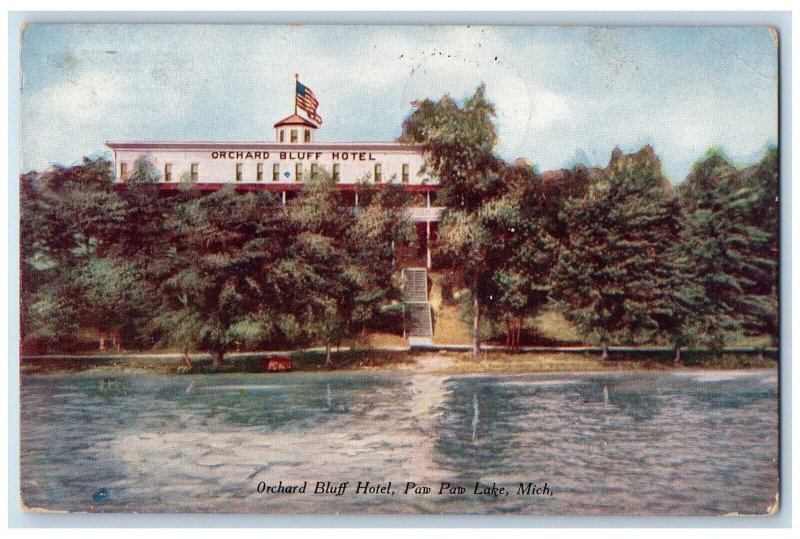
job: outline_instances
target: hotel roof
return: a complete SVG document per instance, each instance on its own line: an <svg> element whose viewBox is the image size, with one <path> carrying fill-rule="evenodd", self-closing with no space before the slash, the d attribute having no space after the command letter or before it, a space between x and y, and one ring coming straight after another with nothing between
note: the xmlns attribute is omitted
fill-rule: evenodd
<svg viewBox="0 0 800 539"><path fill-rule="evenodd" d="M325 151L388 151L421 152L420 145L387 141L359 141L337 142L290 143L278 143L271 141L162 141L130 140L128 141L106 141L106 145L113 150L121 149L134 150L216 150L232 148L239 149L263 149L279 151L310 151L314 150Z"/></svg>

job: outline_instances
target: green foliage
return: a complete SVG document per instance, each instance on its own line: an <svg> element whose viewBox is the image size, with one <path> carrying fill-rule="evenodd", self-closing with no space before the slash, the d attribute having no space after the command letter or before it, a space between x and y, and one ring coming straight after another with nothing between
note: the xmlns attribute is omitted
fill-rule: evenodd
<svg viewBox="0 0 800 539"><path fill-rule="evenodd" d="M474 318L473 353L476 360L480 349L480 305L485 304L491 294L489 283L497 268L498 259L493 226L505 226L507 208L500 200L505 193L503 178L504 164L493 153L497 138L493 121L495 108L485 97L485 89L483 85L459 107L448 95L436 102L429 100L417 103L416 110L405 120L400 141L419 143L426 157L426 166L438 177L441 187L436 201L445 207L441 218L436 255L438 259L449 261L462 282L472 293Z"/></svg>
<svg viewBox="0 0 800 539"><path fill-rule="evenodd" d="M345 246L349 257L358 269L360 284L354 298L355 302L351 316L351 322L364 327L388 315L399 324L401 292L395 258L396 247L400 245L415 247L417 234L406 213L411 201L409 193L397 184L382 184L377 186L373 184L368 203L360 205L355 214L355 219L347 234Z"/></svg>
<svg viewBox="0 0 800 539"><path fill-rule="evenodd" d="M427 100L417 104L416 110L404 121L401 141L418 143L426 157L426 165L439 179L441 187L437 201L449 211L462 211L466 213L474 213L488 200L502 195L501 175L503 164L493 153L497 140L496 131L493 124L494 106L485 98L485 89L483 85L459 107L448 95L435 102Z"/></svg>
<svg viewBox="0 0 800 539"><path fill-rule="evenodd" d="M22 335L27 337L49 341L70 338L78 327L96 327L103 331L110 330L105 317L86 316L88 311L86 297L95 290L81 278L101 260L108 256L113 247L114 239L124 226L126 211L125 204L113 189L111 164L105 159L91 160L85 158L81 165L70 167L53 167L41 174L28 174L21 177L21 263Z"/></svg>
<svg viewBox="0 0 800 539"><path fill-rule="evenodd" d="M462 311L473 319L475 349L483 338L504 332L518 335L523 322L538 315L549 302L556 302L586 340L609 344L668 340L678 347L696 344L717 347L737 333L766 333L777 339L778 150L770 147L756 165L737 170L719 149L711 148L676 191L664 177L658 159L650 146L628 156L615 149L608 167L540 172L520 161L509 166L492 153L498 138L493 124L494 110L481 87L460 105L446 96L438 101L423 100L403 125L402 141L420 144L428 168L442 182L438 202L444 206L434 258L448 270L446 301L461 289ZM159 189L160 172L143 157L135 162L130 179L115 187L111 162L98 159L21 176L21 313L23 338L61 344L81 334L141 348L158 345L214 352L220 361L227 349L269 347L271 343L323 342L328 352L348 336L399 318L401 299L396 253L398 246L413 246L417 236L406 211L413 197L399 185L359 184L359 209L348 207L338 186L327 176L312 179L285 207L271 193L238 193L233 186L204 196L188 178L168 197Z"/></svg>
<svg viewBox="0 0 800 539"><path fill-rule="evenodd" d="M144 342L148 340L150 311L146 308L153 303L152 298L155 292L140 270L135 264L123 259L108 256L103 258L97 258L75 268L73 281L77 295L75 305L83 326L95 330L101 334L111 335L113 340L121 345L120 341L123 337L134 342Z"/></svg>
<svg viewBox="0 0 800 539"><path fill-rule="evenodd" d="M659 319L668 314L664 311L670 303L668 294L672 268L669 262L669 250L678 235L677 201L669 184L662 174L660 163L649 145L636 154L624 155L616 149L604 174L591 187L586 196L569 204L565 211L570 214L571 232L567 245L561 252L557 267L553 298L562 305L565 315L588 340L606 344L650 339L659 331Z"/></svg>
<svg viewBox="0 0 800 539"><path fill-rule="evenodd" d="M111 163L104 159L90 160L85 158L82 165L70 167L53 167L40 175L24 177L21 191L23 246L23 253L36 258L27 260L38 264L70 264L77 258L89 258L102 253L111 244L105 239L112 238L125 224L125 207L113 188Z"/></svg>
<svg viewBox="0 0 800 539"><path fill-rule="evenodd" d="M29 338L50 341L67 338L79 328L79 319L75 304L72 300L73 294L66 281L60 279L41 284L35 291L23 293L22 301L25 308L23 312L23 336Z"/></svg>
<svg viewBox="0 0 800 539"><path fill-rule="evenodd" d="M757 226L767 234L771 253L777 256L778 248L779 214L779 157L777 148L770 147L751 173L745 176L743 184L753 191L756 197L749 213L749 221L753 226ZM770 288L768 284L764 292L768 292Z"/></svg>
<svg viewBox="0 0 800 539"><path fill-rule="evenodd" d="M394 246L398 243L411 241L414 231L405 214L408 198L397 186L376 186L367 198L368 202L355 212L344 203L337 185L329 177L321 177L305 184L299 196L287 205L287 217L291 235L294 239L282 263L293 280L290 300L306 334L323 342L328 350L349 334L391 311L387 308L400 298L400 291L394 276Z"/></svg>
<svg viewBox="0 0 800 539"><path fill-rule="evenodd" d="M549 220L541 181L535 170L526 166L514 165L506 170L506 181L510 188L503 198L493 203L495 220L488 226L493 232L496 252L492 255L501 261L490 281L489 313L496 319L501 321L509 328L514 325L520 326L525 318L537 316L548 303L552 284L552 272L561 246L548 228Z"/></svg>
<svg viewBox="0 0 800 539"><path fill-rule="evenodd" d="M770 250L770 241L775 241L777 166L774 152L768 152L764 159L746 175L731 165L720 150L711 148L678 190L677 200L660 172L660 165L649 146L640 152L626 157L616 150L607 169L591 183L586 195L564 209L571 231L560 258L553 296L564 308L565 316L574 322L587 340L605 343L649 342L664 337L676 346L703 345L715 349L742 331L777 331L777 298L774 287L777 249Z"/></svg>
<svg viewBox="0 0 800 539"><path fill-rule="evenodd" d="M279 241L284 232L282 220L275 210L278 201L268 193L237 194L232 188L225 188L207 196L191 199L175 207L165 224L165 232L170 235L172 250L167 256L169 270L162 275L158 285L161 301L155 323L162 331L164 342L188 349L202 349L222 355L229 349L268 338L276 333L276 306L270 299L280 292L285 283L279 269L279 263L286 254L285 244Z"/></svg>
<svg viewBox="0 0 800 539"><path fill-rule="evenodd" d="M751 190L756 197L748 212L748 223L765 233L765 254L772 263L769 271L753 274L754 285L748 287L749 292L766 297L768 304L767 316L754 321L754 327L770 334L777 342L778 324L778 307L777 303L779 240L779 157L777 148L773 147L767 149L759 163L745 172L743 181L744 187Z"/></svg>
<svg viewBox="0 0 800 539"><path fill-rule="evenodd" d="M719 343L728 335L739 331L769 327L771 316L778 316L772 304L775 295L772 287L763 287L763 283L774 282L777 252L772 252L774 238L771 234L767 223L752 219L764 205L763 198L772 194L741 181L741 175L720 155L715 153L695 165L691 174L679 189L685 213L679 251L689 269L688 279L700 288L693 306L697 321L701 326L700 333Z"/></svg>

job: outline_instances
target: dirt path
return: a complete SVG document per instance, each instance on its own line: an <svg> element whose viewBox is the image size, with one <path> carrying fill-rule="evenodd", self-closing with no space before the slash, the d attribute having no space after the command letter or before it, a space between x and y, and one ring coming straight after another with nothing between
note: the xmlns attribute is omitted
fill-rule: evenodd
<svg viewBox="0 0 800 539"><path fill-rule="evenodd" d="M435 372L450 369L453 365L453 358L446 355L436 354L424 354L415 358L417 362L416 367L416 372Z"/></svg>

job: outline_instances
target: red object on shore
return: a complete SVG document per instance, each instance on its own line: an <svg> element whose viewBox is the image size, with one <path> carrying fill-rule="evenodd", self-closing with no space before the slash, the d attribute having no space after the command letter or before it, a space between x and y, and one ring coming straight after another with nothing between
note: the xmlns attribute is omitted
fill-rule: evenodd
<svg viewBox="0 0 800 539"><path fill-rule="evenodd" d="M293 369L293 360L283 356L271 356L262 360L261 366L263 371L270 372L278 372L289 371Z"/></svg>

